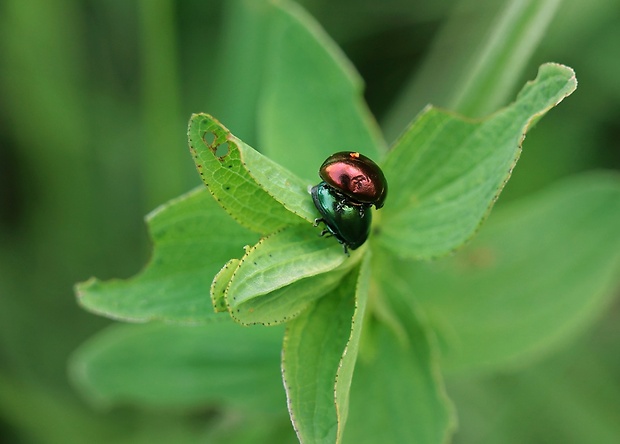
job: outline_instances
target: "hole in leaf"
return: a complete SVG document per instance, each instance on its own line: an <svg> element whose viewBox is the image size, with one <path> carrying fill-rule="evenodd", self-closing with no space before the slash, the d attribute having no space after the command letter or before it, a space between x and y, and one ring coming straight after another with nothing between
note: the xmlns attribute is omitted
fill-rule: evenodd
<svg viewBox="0 0 620 444"><path fill-rule="evenodd" d="M227 142L223 142L225 143L220 144L215 148L215 152L214 153L218 158L222 158L228 155L229 151L229 143Z"/></svg>
<svg viewBox="0 0 620 444"><path fill-rule="evenodd" d="M203 137L204 142L209 146L212 147L214 144L216 139L216 135L214 133L210 132L206 132Z"/></svg>

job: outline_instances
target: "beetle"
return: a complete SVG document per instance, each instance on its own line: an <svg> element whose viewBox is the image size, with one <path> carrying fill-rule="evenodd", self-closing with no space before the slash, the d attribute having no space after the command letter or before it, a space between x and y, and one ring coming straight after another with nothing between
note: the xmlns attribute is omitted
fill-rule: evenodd
<svg viewBox="0 0 620 444"><path fill-rule="evenodd" d="M358 152L343 151L331 155L324 161L319 170L319 176L336 191L349 199L351 203L366 206L374 205L378 210L383 206L387 193L387 181L381 169L374 161Z"/></svg>
<svg viewBox="0 0 620 444"><path fill-rule="evenodd" d="M332 234L343 246L345 251L348 255L348 249L355 250L363 244L369 236L372 219L371 206L380 209L384 204L387 194L387 181L379 166L369 158L357 152L342 151L331 155L324 161L319 170L319 175L323 181L311 188L311 193L315 206L322 217L315 220L315 226L324 221L326 227L320 235Z"/></svg>

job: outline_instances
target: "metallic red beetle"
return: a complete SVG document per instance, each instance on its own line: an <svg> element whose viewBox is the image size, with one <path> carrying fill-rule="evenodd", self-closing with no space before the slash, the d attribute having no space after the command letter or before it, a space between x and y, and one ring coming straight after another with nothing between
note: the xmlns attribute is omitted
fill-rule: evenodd
<svg viewBox="0 0 620 444"><path fill-rule="evenodd" d="M363 204L367 206L374 205L378 209L383 206L387 193L387 182L383 173L379 166L369 158L357 152L342 151L334 154L327 158L321 166L319 172L320 177L329 185L353 201L352 203Z"/></svg>

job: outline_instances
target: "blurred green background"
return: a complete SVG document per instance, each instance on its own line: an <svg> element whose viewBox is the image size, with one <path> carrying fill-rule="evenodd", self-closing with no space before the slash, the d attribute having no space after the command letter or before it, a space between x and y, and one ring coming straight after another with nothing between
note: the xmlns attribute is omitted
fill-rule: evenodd
<svg viewBox="0 0 620 444"><path fill-rule="evenodd" d="M185 412L145 411L130 406L103 412L90 408L71 387L66 371L67 358L78 345L110 322L79 309L71 286L95 274L102 279L132 276L146 261L150 249L142 217L158 205L200 184L186 145L186 126L191 112L210 112L246 142L255 145L255 117L265 39L265 2L257 0L53 0L1 0L0 5L0 443L175 442L256 442L279 431L260 431L253 438L213 434L210 427L218 422L215 410ZM306 0L301 2L343 49L366 81L366 100L391 141L427 102L450 107L448 76L477 51L469 42L481 41L506 8L519 2L483 0L458 1L402 0ZM455 442L570 442L560 438L569 434L573 442L612 442L620 433L620 388L620 303L616 303L600 322L567 347L529 367L505 373L447 381L461 418ZM549 0L551 15L539 25L540 42L533 54L524 54L515 67L513 91L497 104L508 101L525 81L534 77L539 64L553 60L576 70L580 88L528 135L522 158L498 204L541 188L563 176L587 169L620 169L620 3L616 0Z"/></svg>

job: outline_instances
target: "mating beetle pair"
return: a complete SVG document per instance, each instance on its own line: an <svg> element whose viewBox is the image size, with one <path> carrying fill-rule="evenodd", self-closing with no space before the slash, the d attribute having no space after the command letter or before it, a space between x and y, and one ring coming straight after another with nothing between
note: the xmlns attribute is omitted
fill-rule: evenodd
<svg viewBox="0 0 620 444"><path fill-rule="evenodd" d="M366 240L370 232L372 217L370 208L373 204L378 210L383 206L387 193L387 182L383 173L377 164L367 157L357 152L350 152L346 151L336 153L326 159L319 169L319 174L323 181L311 189L311 194L315 205L322 217L315 220L315 226L324 221L327 228L320 235L331 233L343 246L346 254L348 249L353 250L361 246Z"/></svg>

